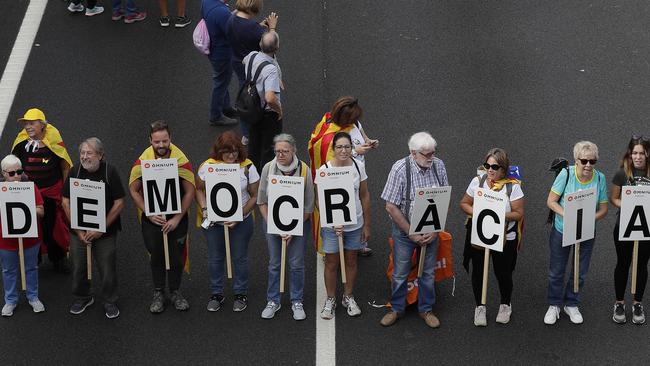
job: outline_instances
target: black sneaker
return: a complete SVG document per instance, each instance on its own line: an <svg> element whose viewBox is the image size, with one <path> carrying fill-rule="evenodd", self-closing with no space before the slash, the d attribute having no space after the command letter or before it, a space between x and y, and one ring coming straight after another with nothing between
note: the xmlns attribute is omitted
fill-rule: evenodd
<svg viewBox="0 0 650 366"><path fill-rule="evenodd" d="M619 324L623 324L626 323L626 320L625 305L617 302L614 306L613 315L613 321Z"/></svg>
<svg viewBox="0 0 650 366"><path fill-rule="evenodd" d="M113 303L105 303L104 306L106 318L112 319L117 318L120 314L119 308Z"/></svg>
<svg viewBox="0 0 650 366"><path fill-rule="evenodd" d="M210 298L207 304L207 310L211 312L215 312L218 311L225 300L225 297L221 294L213 294Z"/></svg>
<svg viewBox="0 0 650 366"><path fill-rule="evenodd" d="M88 299L79 299L75 300L70 308L69 313L77 315L83 313L86 309L88 307L94 304L94 299L95 298L91 297Z"/></svg>
<svg viewBox="0 0 650 366"><path fill-rule="evenodd" d="M238 124L238 123L237 119L230 118L224 115L222 115L220 119L212 121L210 121L210 125L215 126L229 126Z"/></svg>
<svg viewBox="0 0 650 366"><path fill-rule="evenodd" d="M635 324L640 325L645 323L645 316L642 304L641 303L637 303L633 305L633 311L632 316L633 314L632 322Z"/></svg>
<svg viewBox="0 0 650 366"><path fill-rule="evenodd" d="M242 294L236 294L234 298L233 309L234 312L240 312L244 311L247 307L247 296Z"/></svg>
<svg viewBox="0 0 650 366"><path fill-rule="evenodd" d="M161 27L169 27L170 25L171 20L169 16L164 16L166 17L160 17L159 22Z"/></svg>
<svg viewBox="0 0 650 366"><path fill-rule="evenodd" d="M189 17L185 16L181 17L179 16L180 17L176 17L174 27L179 28L183 28L185 27L191 23L191 19Z"/></svg>
<svg viewBox="0 0 650 366"><path fill-rule="evenodd" d="M230 107L227 107L222 110L223 115L230 118L236 118L237 116L237 112L234 108Z"/></svg>
<svg viewBox="0 0 650 366"><path fill-rule="evenodd" d="M171 301L174 306L176 310L183 311L184 311L188 310L190 306L188 302L178 290L174 290L171 294Z"/></svg>
<svg viewBox="0 0 650 366"><path fill-rule="evenodd" d="M150 312L154 314L162 313L165 309L165 299L164 292L161 290L154 290L152 301L150 305Z"/></svg>

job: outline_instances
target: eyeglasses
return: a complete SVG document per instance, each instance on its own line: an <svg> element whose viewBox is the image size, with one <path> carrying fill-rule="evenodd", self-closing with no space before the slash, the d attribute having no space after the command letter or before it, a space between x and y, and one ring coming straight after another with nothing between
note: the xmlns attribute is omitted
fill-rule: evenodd
<svg viewBox="0 0 650 366"><path fill-rule="evenodd" d="M500 165L496 164L488 164L487 162L483 164L483 167L487 170L491 169L495 171L497 171L502 168Z"/></svg>
<svg viewBox="0 0 650 366"><path fill-rule="evenodd" d="M291 150L274 150L274 153L277 155L286 155L292 152L291 151Z"/></svg>
<svg viewBox="0 0 650 366"><path fill-rule="evenodd" d="M351 150L352 148L352 146L350 145L335 145L335 149L338 150Z"/></svg>
<svg viewBox="0 0 650 366"><path fill-rule="evenodd" d="M582 165L587 165L588 162L591 165L595 165L597 162L597 160L595 159L578 159Z"/></svg>
<svg viewBox="0 0 650 366"><path fill-rule="evenodd" d="M3 172L7 173L10 177L14 177L16 174L21 175L23 174L24 170L22 169L17 169L19 170L11 171L4 171L3 169Z"/></svg>
<svg viewBox="0 0 650 366"><path fill-rule="evenodd" d="M429 153L425 154L420 151L418 151L419 154L428 159L430 159L434 157L435 151L433 151Z"/></svg>
<svg viewBox="0 0 650 366"><path fill-rule="evenodd" d="M235 156L239 154L240 153L236 150L221 150L218 152L222 155L235 155Z"/></svg>
<svg viewBox="0 0 650 366"><path fill-rule="evenodd" d="M645 142L650 142L650 137L647 137L643 135L632 134L631 139L634 140L639 140Z"/></svg>

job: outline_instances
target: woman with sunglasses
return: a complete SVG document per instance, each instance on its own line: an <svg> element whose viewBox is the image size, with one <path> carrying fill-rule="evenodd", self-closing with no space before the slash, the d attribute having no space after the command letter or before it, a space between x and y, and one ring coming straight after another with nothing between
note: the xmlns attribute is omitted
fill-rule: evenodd
<svg viewBox="0 0 650 366"><path fill-rule="evenodd" d="M608 200L606 190L606 182L604 174L594 168L598 160L598 148L594 143L587 141L580 141L574 145L573 152L576 165L563 169L557 176L552 186L547 199L547 206L554 212L555 216L549 239L550 257L548 281L548 299L549 307L544 318L544 323L550 325L555 324L560 315L560 307L564 305L563 311L568 315L572 323L580 324L584 321L579 309L580 301L580 293L574 292L573 283L573 269L571 269L566 286L564 282L567 262L572 263L568 261L571 251L571 246L562 247L563 231L563 219L566 194L592 188L597 188L597 204L595 216L595 220L601 220L608 212ZM579 287L582 288L588 271L595 239L580 242L579 275Z"/></svg>
<svg viewBox="0 0 650 366"><path fill-rule="evenodd" d="M207 310L213 312L218 311L225 299L224 294L224 263L226 255L225 249L224 226L228 227L234 274L233 290L234 294L233 311L240 312L246 309L249 273L248 256L248 246L253 233L254 223L252 214L255 207L259 181L260 177L254 165L247 157L246 151L239 135L232 131L227 131L218 136L211 149L210 158L201 164L198 171L197 188L196 198L201 210L202 216L199 221L207 219L207 207L205 187L206 164L238 164L240 168L240 183L244 221L240 222L211 223L209 227L203 229L208 244L208 264L211 292L211 296L207 305Z"/></svg>
<svg viewBox="0 0 650 366"><path fill-rule="evenodd" d="M367 177L364 164L355 160L352 156L353 143L350 135L346 132L339 132L334 135L331 146L334 153L333 158L319 168L344 167L351 167L353 174L356 206L357 224L330 228L321 228L321 236L323 241L322 249L325 254L325 264L324 277L327 296L324 306L321 312L321 318L328 320L334 318L336 303L337 271L339 267L339 256L338 237L343 237L346 275L347 279L341 304L347 309L348 316L357 316L361 315L361 310L355 300L353 293L357 272L357 254L362 248L362 243L367 242L370 236L370 197L367 182ZM318 184L318 174L314 184Z"/></svg>
<svg viewBox="0 0 650 366"><path fill-rule="evenodd" d="M2 228L0 222L0 262L3 269L2 273L4 290L4 297L5 303L0 314L5 317L11 316L18 303L19 295L18 291L19 269L18 239L1 237ZM35 238L27 238L23 239L25 267L26 295L28 302L35 313L46 311L38 296L38 256L42 235L39 221L39 236ZM23 173L22 165L20 159L13 155L7 155L0 163L3 180L7 182L15 182L26 181L27 177ZM44 203L38 187L34 185L36 213L40 221L44 215Z"/></svg>
<svg viewBox="0 0 650 366"><path fill-rule="evenodd" d="M511 296L513 289L513 283L512 274L516 264L518 245L518 236L517 223L524 218L524 194L519 180L508 177L510 163L506 151L500 148L492 148L485 156L483 167L486 172L481 176L474 177L470 183L460 203L461 209L468 215L472 216L474 196L477 188L486 188L496 191L502 191L508 194L509 198L506 204L506 240L502 252L492 251L491 254L495 275L497 279L501 296L499 309L496 319L496 323L508 324L512 312L511 301ZM474 316L474 326L487 326L487 307L481 303L484 257L484 249L470 245L469 240L469 232L471 232L471 220L468 220L468 236L466 240L466 253L472 264L472 285L476 306Z"/></svg>
<svg viewBox="0 0 650 366"><path fill-rule="evenodd" d="M621 204L621 191L623 186L650 186L650 160L648 156L650 141L642 136L633 135L628 144L627 150L621 161L619 170L612 179L611 202L615 207L620 208ZM617 261L614 273L616 300L613 311L613 321L617 323L622 324L626 322L625 299L625 292L633 254L633 241L619 241L620 210L618 212L613 235L617 257ZM648 271L647 267L650 256L650 242L641 242L639 245L637 275L637 288L633 298L632 313L632 322L639 325L645 323L645 316L642 301L647 281Z"/></svg>

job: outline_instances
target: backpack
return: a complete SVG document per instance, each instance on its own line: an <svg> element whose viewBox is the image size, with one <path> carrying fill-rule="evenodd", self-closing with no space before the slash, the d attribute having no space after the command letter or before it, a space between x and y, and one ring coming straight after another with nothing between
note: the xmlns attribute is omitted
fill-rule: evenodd
<svg viewBox="0 0 650 366"><path fill-rule="evenodd" d="M263 119L266 103L262 107L261 101L256 84L259 77L265 66L272 64L268 61L265 61L260 64L251 79L252 72L252 68L255 58L260 53L253 53L248 61L246 73L246 81L239 90L235 104L235 108L241 120L248 122L252 125L259 123Z"/></svg>
<svg viewBox="0 0 650 366"><path fill-rule="evenodd" d="M567 159L562 157L558 157L553 160L548 170L554 172L554 177L556 178L564 168L567 171L565 184L565 188L568 182L569 178L569 168L568 170L569 163ZM550 209L549 210L547 221L547 224L551 224L554 222L555 212ZM559 202L564 194L564 191L557 201Z"/></svg>

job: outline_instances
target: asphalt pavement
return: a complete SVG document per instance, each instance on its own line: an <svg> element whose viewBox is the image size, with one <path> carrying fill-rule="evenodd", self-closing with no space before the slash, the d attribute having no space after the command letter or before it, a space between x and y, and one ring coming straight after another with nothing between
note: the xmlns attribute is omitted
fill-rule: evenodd
<svg viewBox="0 0 650 366"><path fill-rule="evenodd" d="M285 80L285 129L300 141L300 156L306 160L306 143L311 130L338 95L357 95L365 112L362 122L369 135L380 140L379 148L366 156L372 202L372 258L361 258L356 297L365 313L353 320L339 307L336 319L336 361L341 365L504 363L517 364L638 364L648 357L649 326L619 325L612 323L614 252L612 233L615 209L599 224L589 276L582 290L584 325L572 325L564 315L555 326L544 326L548 262L548 235L546 197L554 176L546 169L555 156L571 157L573 143L585 139L597 143L600 151L598 167L611 180L631 134L647 132L649 111L650 5L642 1L461 1L265 1L265 12L278 11L281 49L278 55ZM24 300L12 318L0 319L2 364L149 364L310 365L315 363L316 260L313 249L307 250L305 300L308 319L303 322L292 321L288 303L270 322L259 318L265 302L267 252L259 224L250 246L251 273L248 309L242 313L232 313L232 291L227 286L225 308L212 314L204 309L209 296L205 240L199 230L192 230L191 274L183 278L182 290L192 307L186 314L170 309L155 317L148 312L152 289L148 260L131 201L127 203L118 250L121 316L108 321L98 303L78 317L67 313L72 300L70 277L53 273L46 262L41 266L40 295L48 311L34 315ZM85 137L96 135L105 141L108 161L116 165L126 186L130 166L147 144L147 124L161 117L171 124L173 142L183 149L195 166L206 158L214 137L223 130L207 126L212 68L190 43L194 23L186 29L160 29L155 0L137 2L150 12L146 21L129 25L111 21L109 12L92 18L68 14L64 1L50 0L6 125L0 140L6 154L20 126L14 122L30 107L39 107L61 132L75 162L77 144ZM454 237L455 293L450 280L438 284L435 311L443 324L436 330L428 329L412 308L394 327L382 328L378 323L384 312L366 304L387 302L391 288L386 276L390 222L379 197L392 163L406 155L408 136L428 129L438 141L438 156L445 161L453 192L447 227ZM494 276L489 277L488 328L473 327L474 306L470 280L462 267L463 216L457 204L487 149L503 146L523 172L526 212L524 243L514 276L513 315L509 325L497 325L498 293ZM0 67L4 67L28 2L11 0L0 37ZM192 1L188 13L196 22L199 4Z"/></svg>

